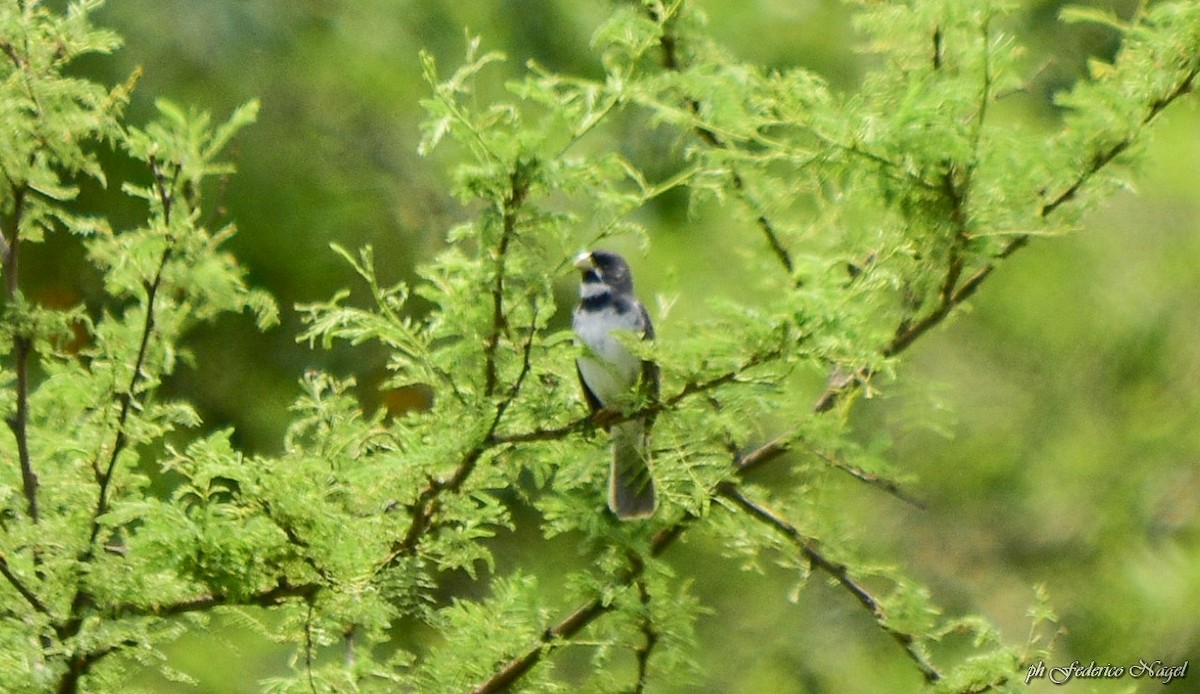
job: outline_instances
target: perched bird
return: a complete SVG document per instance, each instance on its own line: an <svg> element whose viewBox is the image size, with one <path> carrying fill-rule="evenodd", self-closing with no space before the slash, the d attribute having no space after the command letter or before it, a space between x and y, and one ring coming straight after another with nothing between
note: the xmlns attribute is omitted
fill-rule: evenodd
<svg viewBox="0 0 1200 694"><path fill-rule="evenodd" d="M654 402L658 397L659 369L653 361L640 359L626 348L615 335L621 331L627 331L646 340L654 339L654 331L647 310L634 294L630 268L623 258L609 251L595 250L578 255L573 265L581 271L580 302L574 313L573 329L587 353L577 359L576 365L585 398L593 413L606 412L618 418L622 399L627 405L635 392ZM657 501L648 458L648 439L654 415L649 414L610 425L612 457L608 506L619 519L646 518L655 512Z"/></svg>

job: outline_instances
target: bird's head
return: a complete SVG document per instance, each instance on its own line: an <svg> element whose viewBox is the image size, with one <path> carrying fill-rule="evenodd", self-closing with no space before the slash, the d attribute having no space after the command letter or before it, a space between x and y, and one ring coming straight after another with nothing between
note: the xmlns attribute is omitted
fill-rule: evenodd
<svg viewBox="0 0 1200 694"><path fill-rule="evenodd" d="M583 284L597 283L606 285L616 292L621 293L630 293L634 290L630 268L624 259L618 254L603 250L584 251L576 257L573 264L581 273Z"/></svg>

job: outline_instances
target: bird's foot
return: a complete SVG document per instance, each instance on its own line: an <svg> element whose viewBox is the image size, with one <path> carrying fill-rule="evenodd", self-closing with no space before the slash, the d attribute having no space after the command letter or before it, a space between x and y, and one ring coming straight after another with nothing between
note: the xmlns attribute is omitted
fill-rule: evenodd
<svg viewBox="0 0 1200 694"><path fill-rule="evenodd" d="M620 421L624 414L619 410L604 408L593 413L592 418L592 423L606 431L614 424Z"/></svg>

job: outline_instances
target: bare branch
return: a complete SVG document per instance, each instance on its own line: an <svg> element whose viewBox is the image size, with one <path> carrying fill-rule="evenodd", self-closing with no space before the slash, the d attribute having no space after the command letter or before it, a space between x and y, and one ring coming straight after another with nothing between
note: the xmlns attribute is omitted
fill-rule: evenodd
<svg viewBox="0 0 1200 694"><path fill-rule="evenodd" d="M19 593L26 602L38 612L44 615L50 616L49 609L33 591L16 574L8 563L7 559L4 555L0 554L0 572L14 589Z"/></svg>
<svg viewBox="0 0 1200 694"><path fill-rule="evenodd" d="M896 481L884 478L874 473L868 472L810 444L802 442L804 449L822 460L830 466L847 474L861 482L874 487L902 501L922 510L926 508L925 504L902 489Z"/></svg>
<svg viewBox="0 0 1200 694"><path fill-rule="evenodd" d="M759 521L781 534L793 543L810 563L833 578L856 599L863 608L870 612L878 626L895 640L917 666L927 682L932 683L942 679L942 673L929 662L921 647L911 634L896 629L889 624L886 613L877 599L853 577L848 566L831 560L821 552L816 541L800 532L795 526L767 507L750 499L733 482L726 482L719 486L718 493Z"/></svg>

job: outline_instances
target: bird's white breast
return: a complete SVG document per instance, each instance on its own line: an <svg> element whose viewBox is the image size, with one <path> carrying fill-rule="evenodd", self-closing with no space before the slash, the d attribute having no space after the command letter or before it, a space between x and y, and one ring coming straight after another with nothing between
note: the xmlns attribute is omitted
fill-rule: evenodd
<svg viewBox="0 0 1200 694"><path fill-rule="evenodd" d="M585 321L579 313L575 317L573 328L580 342L590 350L591 356L579 357L578 364L582 377L593 394L606 406L632 389L640 372L640 360L627 349L614 335L613 331L624 331L635 335L641 328L638 314L633 311L618 313L613 307L607 307L599 311L589 314Z"/></svg>

